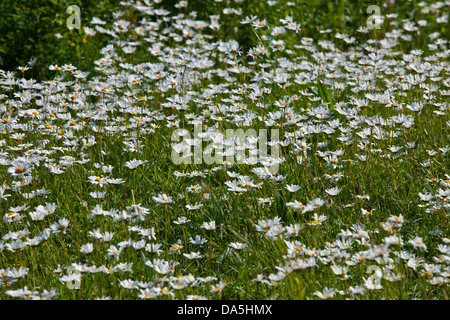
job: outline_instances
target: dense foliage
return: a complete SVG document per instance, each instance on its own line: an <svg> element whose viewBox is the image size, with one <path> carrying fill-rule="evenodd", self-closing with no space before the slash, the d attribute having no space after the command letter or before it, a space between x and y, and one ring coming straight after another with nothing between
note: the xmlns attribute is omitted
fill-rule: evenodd
<svg viewBox="0 0 450 320"><path fill-rule="evenodd" d="M370 1L199 1L16 1L4 0L0 2L0 286L1 299L448 299L450 264L449 212L450 208L449 1L385 1L375 4ZM67 29L68 5L78 5L81 10L81 29ZM378 4L381 14L374 19L369 6ZM208 163L211 149L216 161ZM249 134L238 137L239 128ZM258 142L260 150L250 148Z"/></svg>

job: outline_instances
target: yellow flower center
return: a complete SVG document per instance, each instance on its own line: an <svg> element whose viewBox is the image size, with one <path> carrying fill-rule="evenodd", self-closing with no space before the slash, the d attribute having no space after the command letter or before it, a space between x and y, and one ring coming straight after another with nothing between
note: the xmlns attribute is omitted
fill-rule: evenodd
<svg viewBox="0 0 450 320"><path fill-rule="evenodd" d="M16 174L20 174L25 172L25 169L22 167L18 167L15 171Z"/></svg>

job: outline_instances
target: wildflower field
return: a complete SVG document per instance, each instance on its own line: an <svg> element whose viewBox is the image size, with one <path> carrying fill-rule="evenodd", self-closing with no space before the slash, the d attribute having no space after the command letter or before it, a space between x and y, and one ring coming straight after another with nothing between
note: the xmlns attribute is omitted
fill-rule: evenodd
<svg viewBox="0 0 450 320"><path fill-rule="evenodd" d="M448 300L450 272L450 62L449 1L305 1L233 0L177 1L152 0L106 1L4 1L0 5L0 63L0 299L42 299L269 300L325 299L388 300Z"/></svg>

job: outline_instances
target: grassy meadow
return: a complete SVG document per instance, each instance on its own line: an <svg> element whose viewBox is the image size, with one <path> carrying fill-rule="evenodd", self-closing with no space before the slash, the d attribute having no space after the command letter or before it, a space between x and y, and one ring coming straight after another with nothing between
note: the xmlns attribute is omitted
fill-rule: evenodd
<svg viewBox="0 0 450 320"><path fill-rule="evenodd" d="M256 1L252 0L196 1L133 0L125 1L25 1L21 3L7 0L0 5L2 13L0 49L0 299L46 299L263 300L351 299L362 300L448 300L450 269L450 84L449 1ZM69 29L67 7L72 4L80 6L80 28ZM226 133L239 130L258 133L237 138ZM207 163L205 156L211 146L217 162ZM250 147L256 143L267 148L265 153Z"/></svg>

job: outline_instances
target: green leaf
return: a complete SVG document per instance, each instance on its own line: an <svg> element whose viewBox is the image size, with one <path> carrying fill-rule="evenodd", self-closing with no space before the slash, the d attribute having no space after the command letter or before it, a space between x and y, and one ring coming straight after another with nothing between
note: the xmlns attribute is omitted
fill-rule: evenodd
<svg viewBox="0 0 450 320"><path fill-rule="evenodd" d="M317 80L317 86L318 96L325 102L332 104L332 100L331 95L325 85L324 85L319 81L321 80Z"/></svg>

